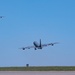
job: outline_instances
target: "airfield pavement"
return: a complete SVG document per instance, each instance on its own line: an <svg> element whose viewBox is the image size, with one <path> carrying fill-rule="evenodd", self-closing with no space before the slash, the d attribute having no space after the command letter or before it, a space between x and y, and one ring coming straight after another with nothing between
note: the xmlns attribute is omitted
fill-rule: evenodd
<svg viewBox="0 0 75 75"><path fill-rule="evenodd" d="M0 71L0 75L75 75L75 71Z"/></svg>

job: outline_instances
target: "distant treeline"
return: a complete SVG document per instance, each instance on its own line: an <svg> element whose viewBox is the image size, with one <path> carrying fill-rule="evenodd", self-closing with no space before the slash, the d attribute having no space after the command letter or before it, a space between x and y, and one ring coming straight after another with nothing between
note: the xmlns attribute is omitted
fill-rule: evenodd
<svg viewBox="0 0 75 75"><path fill-rule="evenodd" d="M40 67L38 66L36 67L0 67L0 71L75 71L75 66L44 66L46 67L42 66Z"/></svg>

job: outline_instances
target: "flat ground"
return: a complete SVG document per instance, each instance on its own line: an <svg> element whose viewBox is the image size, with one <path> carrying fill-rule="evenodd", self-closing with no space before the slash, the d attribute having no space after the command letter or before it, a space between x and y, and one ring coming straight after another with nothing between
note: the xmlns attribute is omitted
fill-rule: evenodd
<svg viewBox="0 0 75 75"><path fill-rule="evenodd" d="M0 71L0 75L75 75L75 71Z"/></svg>
<svg viewBox="0 0 75 75"><path fill-rule="evenodd" d="M0 71L75 71L75 66L38 66L36 67L0 67Z"/></svg>

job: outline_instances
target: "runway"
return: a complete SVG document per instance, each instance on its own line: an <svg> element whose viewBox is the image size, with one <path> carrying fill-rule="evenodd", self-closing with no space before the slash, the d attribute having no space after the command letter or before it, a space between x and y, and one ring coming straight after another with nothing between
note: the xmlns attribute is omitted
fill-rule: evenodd
<svg viewBox="0 0 75 75"><path fill-rule="evenodd" d="M0 75L75 75L75 71L0 71Z"/></svg>

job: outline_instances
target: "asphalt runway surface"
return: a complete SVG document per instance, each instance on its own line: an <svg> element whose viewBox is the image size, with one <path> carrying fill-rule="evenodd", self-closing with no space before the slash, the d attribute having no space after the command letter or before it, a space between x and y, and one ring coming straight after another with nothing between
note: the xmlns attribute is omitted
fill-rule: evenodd
<svg viewBox="0 0 75 75"><path fill-rule="evenodd" d="M75 75L75 71L0 71L0 75Z"/></svg>

